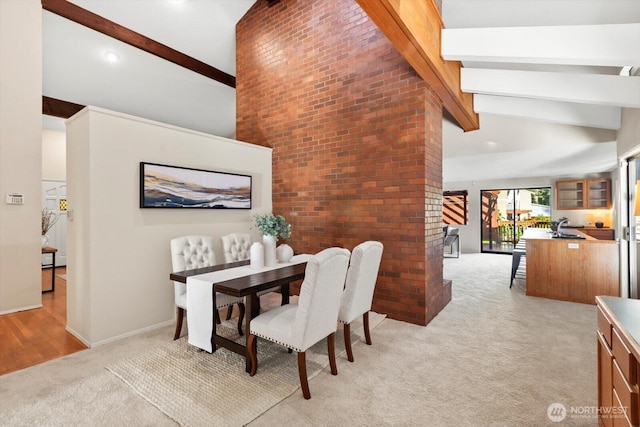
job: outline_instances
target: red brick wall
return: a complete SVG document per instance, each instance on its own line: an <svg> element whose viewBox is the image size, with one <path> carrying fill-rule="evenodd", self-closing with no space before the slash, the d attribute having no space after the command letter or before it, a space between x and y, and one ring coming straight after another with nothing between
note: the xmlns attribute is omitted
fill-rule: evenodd
<svg viewBox="0 0 640 427"><path fill-rule="evenodd" d="M448 301L442 277L442 161L441 138L442 105L436 95L415 72L371 21L354 0L282 0L270 9L265 0L259 0L237 25L237 139L273 148L273 211L286 215L294 227L290 245L298 252L314 253L329 246L341 246L349 249L366 240L380 240L385 246L373 309L396 319L423 325L429 322Z"/></svg>

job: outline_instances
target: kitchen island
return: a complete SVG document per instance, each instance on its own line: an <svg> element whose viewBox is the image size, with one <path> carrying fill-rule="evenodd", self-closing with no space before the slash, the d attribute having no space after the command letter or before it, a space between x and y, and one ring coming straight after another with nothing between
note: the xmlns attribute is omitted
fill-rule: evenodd
<svg viewBox="0 0 640 427"><path fill-rule="evenodd" d="M619 246L617 241L605 240L598 240L575 229L568 231L575 237L555 238L549 229L528 228L523 234L522 239L526 240L526 295L591 304L596 304L596 295L619 296Z"/></svg>

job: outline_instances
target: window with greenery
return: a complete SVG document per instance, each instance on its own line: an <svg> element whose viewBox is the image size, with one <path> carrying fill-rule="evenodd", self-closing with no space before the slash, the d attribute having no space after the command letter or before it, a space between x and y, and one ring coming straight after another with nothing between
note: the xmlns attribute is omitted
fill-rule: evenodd
<svg viewBox="0 0 640 427"><path fill-rule="evenodd" d="M467 225L468 221L468 194L467 190L461 190L459 191L447 191L443 192L443 223L446 225Z"/></svg>

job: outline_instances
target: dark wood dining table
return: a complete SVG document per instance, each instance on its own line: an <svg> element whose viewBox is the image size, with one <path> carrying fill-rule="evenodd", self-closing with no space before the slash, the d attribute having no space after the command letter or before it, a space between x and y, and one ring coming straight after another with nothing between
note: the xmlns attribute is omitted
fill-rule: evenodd
<svg viewBox="0 0 640 427"><path fill-rule="evenodd" d="M214 353L219 345L245 357L245 364L246 372L250 372L251 364L246 344L249 335L251 319L259 314L260 307L257 293L280 285L284 305L289 302L290 283L305 278L306 262L264 271L257 271L249 275L228 280L212 283L213 289L213 299L212 303L215 311L216 303L215 304L216 292L227 294L236 297L245 297L246 310L244 331L245 339L245 346L216 333L216 323L214 319L211 340L212 350ZM188 277L249 265L249 261L241 261L179 272L171 273L169 279L186 284Z"/></svg>

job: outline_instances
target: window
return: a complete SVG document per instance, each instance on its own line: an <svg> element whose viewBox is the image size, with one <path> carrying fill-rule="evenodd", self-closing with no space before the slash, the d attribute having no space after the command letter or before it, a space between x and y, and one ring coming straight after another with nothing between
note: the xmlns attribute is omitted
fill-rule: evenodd
<svg viewBox="0 0 640 427"><path fill-rule="evenodd" d="M443 194L443 223L446 225L467 225L468 217L468 205L467 200L468 194L467 190L462 190L460 191L445 191Z"/></svg>

